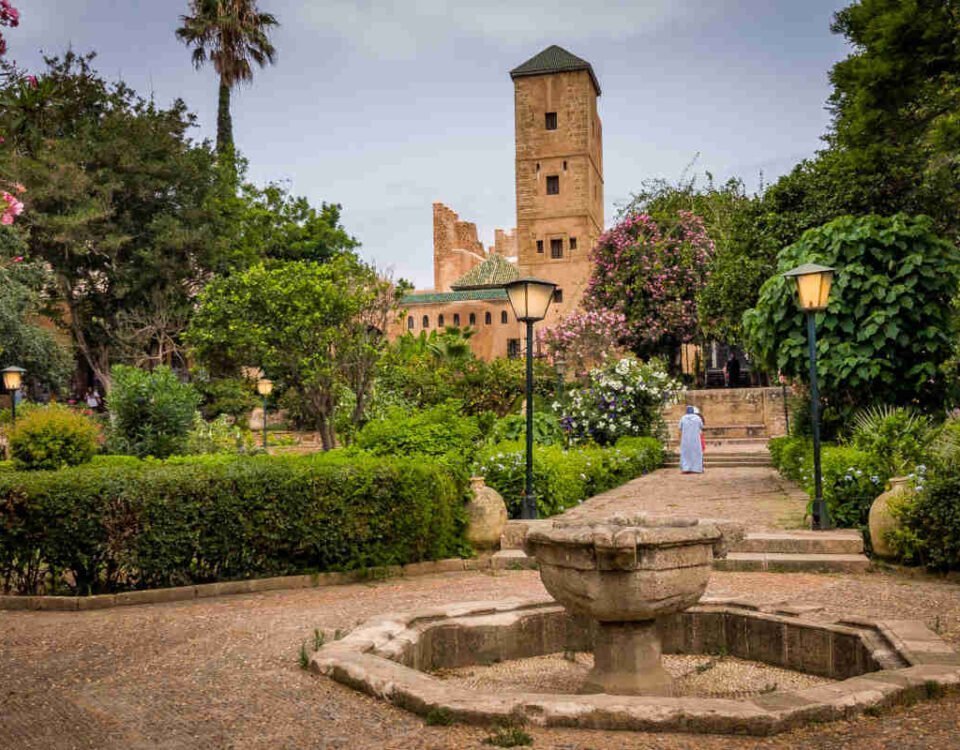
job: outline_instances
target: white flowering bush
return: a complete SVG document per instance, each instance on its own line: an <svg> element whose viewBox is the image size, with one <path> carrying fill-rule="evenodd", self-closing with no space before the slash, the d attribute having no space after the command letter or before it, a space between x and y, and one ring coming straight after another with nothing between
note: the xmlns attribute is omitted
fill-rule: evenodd
<svg viewBox="0 0 960 750"><path fill-rule="evenodd" d="M570 391L565 403L556 403L552 406L561 414L561 424L574 442L592 441L600 445L611 445L621 437L648 436L663 438L665 430L662 412L664 406L683 386L671 377L659 362L644 363L632 357L626 357L593 369L589 374L589 383L584 387Z"/></svg>

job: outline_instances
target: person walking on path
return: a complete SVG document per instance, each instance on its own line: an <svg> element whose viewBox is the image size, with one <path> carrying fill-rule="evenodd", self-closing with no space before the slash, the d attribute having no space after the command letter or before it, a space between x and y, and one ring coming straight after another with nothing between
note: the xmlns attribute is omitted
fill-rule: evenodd
<svg viewBox="0 0 960 750"><path fill-rule="evenodd" d="M696 414L693 406L687 406L685 415L679 421L680 436L680 463L681 471L686 474L695 473L703 473L703 445L701 440L704 424L702 418Z"/></svg>

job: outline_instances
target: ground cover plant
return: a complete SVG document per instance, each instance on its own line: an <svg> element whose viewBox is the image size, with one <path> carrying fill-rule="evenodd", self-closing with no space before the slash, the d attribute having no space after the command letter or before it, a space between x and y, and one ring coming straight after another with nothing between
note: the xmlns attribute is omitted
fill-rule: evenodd
<svg viewBox="0 0 960 750"><path fill-rule="evenodd" d="M464 553L462 505L466 484L441 468L419 459L386 458L336 452L306 456L205 456L146 462L124 457L59 471L0 471L0 585L5 593L95 593L317 571L359 569L449 557Z"/></svg>

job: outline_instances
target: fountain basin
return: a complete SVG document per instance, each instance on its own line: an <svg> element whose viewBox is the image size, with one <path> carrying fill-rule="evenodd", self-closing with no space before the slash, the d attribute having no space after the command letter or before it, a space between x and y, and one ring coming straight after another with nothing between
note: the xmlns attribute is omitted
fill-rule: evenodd
<svg viewBox="0 0 960 750"><path fill-rule="evenodd" d="M541 579L548 592L573 615L589 618L599 623L594 646L594 665L581 691L629 695L670 695L673 691L673 680L661 664L661 642L655 620L696 605L706 588L711 572L714 550L722 541L721 531L712 524L701 524L695 519L667 518L650 521L644 516L613 518L593 523L557 523L551 528L532 529L525 538L525 551L538 561Z"/></svg>

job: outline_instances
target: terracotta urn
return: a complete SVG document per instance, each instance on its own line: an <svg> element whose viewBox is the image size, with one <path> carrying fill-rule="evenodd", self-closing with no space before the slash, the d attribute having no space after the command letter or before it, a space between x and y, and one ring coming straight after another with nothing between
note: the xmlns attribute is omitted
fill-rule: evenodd
<svg viewBox="0 0 960 750"><path fill-rule="evenodd" d="M472 496L466 507L468 522L466 537L469 543L477 550L487 550L499 548L501 536L507 523L508 515L505 503L501 495L494 489L486 485L483 477L474 477L470 479Z"/></svg>
<svg viewBox="0 0 960 750"><path fill-rule="evenodd" d="M530 530L525 539L525 550L538 560L541 579L548 592L573 615L590 618L598 623L594 654L594 667L580 690L587 692L639 695L668 695L673 693L673 678L662 668L660 640L655 619L684 610L697 603L706 588L710 576L715 548L722 549L722 534L714 524L701 524L695 519L648 519L641 517L615 517L599 523L557 522L553 528Z"/></svg>
<svg viewBox="0 0 960 750"><path fill-rule="evenodd" d="M910 477L897 477L890 480L890 489L878 496L871 505L868 518L869 531L873 554L882 558L892 559L896 556L894 551L885 538L888 532L899 528L899 524L891 511L891 506L911 492Z"/></svg>

